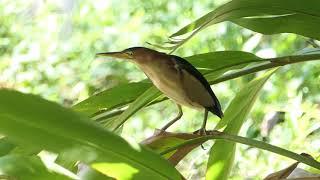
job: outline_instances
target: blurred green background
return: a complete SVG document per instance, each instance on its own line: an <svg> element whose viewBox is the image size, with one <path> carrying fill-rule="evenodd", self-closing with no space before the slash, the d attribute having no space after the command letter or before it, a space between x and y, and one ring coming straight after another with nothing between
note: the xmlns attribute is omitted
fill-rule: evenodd
<svg viewBox="0 0 320 180"><path fill-rule="evenodd" d="M169 35L190 22L212 10L227 1L221 0L175 0L147 1L129 0L125 1L113 0L40 0L18 1L0 0L0 87L11 88L24 92L37 94L47 99L58 102L66 106L70 106L96 93L122 83L142 80L147 77L132 64L125 62L94 58L96 52L120 50L133 46L149 46L147 42L158 44L163 44ZM318 106L320 99L318 91L320 87L319 73L320 65L317 61L283 67L267 82L250 115L242 129L240 135L266 141L270 143L299 153L304 152L318 157L320 148L320 142L317 128L320 128L320 110ZM269 36L259 34L230 23L222 23L206 29L193 38L174 53L182 57L211 51L236 50L251 52L261 57L274 57L297 54L312 46L307 38L291 34L284 34ZM231 175L233 180L247 178L260 179L270 173L285 167L293 161L279 156L242 145L238 145L236 162ZM122 135L128 139L138 142L153 134L154 129L161 127L174 117L177 110L173 103L166 101L141 110L125 124ZM197 179L204 176L208 151L211 143L207 143L204 150L200 148L192 152L177 166L188 179ZM256 76L247 74L247 76L212 86L224 109L238 90ZM188 108L184 108L184 117L170 129L170 131L191 132L199 128L202 120L202 113ZM208 127L213 128L218 119L210 115ZM273 128L269 128L272 123L276 124ZM282 123L275 123L278 119Z"/></svg>

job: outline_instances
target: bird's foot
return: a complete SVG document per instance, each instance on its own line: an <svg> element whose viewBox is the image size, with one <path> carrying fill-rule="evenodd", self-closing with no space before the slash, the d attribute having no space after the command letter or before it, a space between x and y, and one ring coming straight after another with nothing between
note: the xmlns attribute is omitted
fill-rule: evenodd
<svg viewBox="0 0 320 180"><path fill-rule="evenodd" d="M202 128L192 133L194 134L202 136L204 136L208 135L207 130L206 132L205 128ZM203 145L204 144L201 144L201 148L204 150L206 150Z"/></svg>
<svg viewBox="0 0 320 180"><path fill-rule="evenodd" d="M192 133L194 134L198 134L196 135L204 136L208 135L208 133L205 128L202 128L194 132Z"/></svg>

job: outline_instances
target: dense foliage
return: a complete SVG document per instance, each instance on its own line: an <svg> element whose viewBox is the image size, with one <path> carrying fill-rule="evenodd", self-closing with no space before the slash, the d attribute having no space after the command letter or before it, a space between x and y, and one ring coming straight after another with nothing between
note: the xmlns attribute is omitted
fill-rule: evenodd
<svg viewBox="0 0 320 180"><path fill-rule="evenodd" d="M111 177L119 179L224 179L262 178L297 161L301 162L305 170L319 175L320 163L315 160L319 155L319 69L320 52L319 47L320 2L313 0L306 2L299 0L268 0L196 1L188 0L166 1L103 1L77 1L73 0L63 1L14 1L2 0L0 4L0 132L0 178L37 179L107 179ZM184 57L203 73L220 99L225 115L221 122L216 116L210 116L208 126L212 133L203 137L191 133L201 125L202 113L186 108L182 119L164 134L153 133L176 114L174 104L159 92L134 65L124 62L104 61L95 57L96 52L125 49L129 46L146 46ZM303 151L312 156L300 155Z"/></svg>

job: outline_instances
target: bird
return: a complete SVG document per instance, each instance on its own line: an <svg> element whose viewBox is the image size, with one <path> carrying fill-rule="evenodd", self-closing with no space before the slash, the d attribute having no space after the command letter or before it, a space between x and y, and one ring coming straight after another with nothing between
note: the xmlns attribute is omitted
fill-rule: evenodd
<svg viewBox="0 0 320 180"><path fill-rule="evenodd" d="M101 56L127 60L137 65L160 91L165 95L176 103L179 111L176 117L165 125L160 131L164 131L181 118L183 114L181 106L185 106L199 110L204 110L204 117L200 130L195 131L197 134L204 135L206 134L206 125L208 116L208 112L210 112L217 116L221 119L223 116L220 103L218 99L212 90L209 83L205 78L193 65L183 58L175 55L168 54L144 47L131 47L122 51L97 53L96 56Z"/></svg>

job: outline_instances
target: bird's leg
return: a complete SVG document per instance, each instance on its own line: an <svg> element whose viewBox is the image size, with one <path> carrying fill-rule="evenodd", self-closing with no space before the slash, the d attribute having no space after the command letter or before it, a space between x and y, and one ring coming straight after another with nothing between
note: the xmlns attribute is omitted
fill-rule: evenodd
<svg viewBox="0 0 320 180"><path fill-rule="evenodd" d="M204 114L204 118L201 128L199 130L199 134L202 135L206 135L206 126L208 115L208 111L206 108Z"/></svg>
<svg viewBox="0 0 320 180"><path fill-rule="evenodd" d="M181 106L182 105L176 104L178 108L179 111L176 117L168 123L162 128L161 127L161 131L164 131L177 121L181 118L183 114Z"/></svg>

